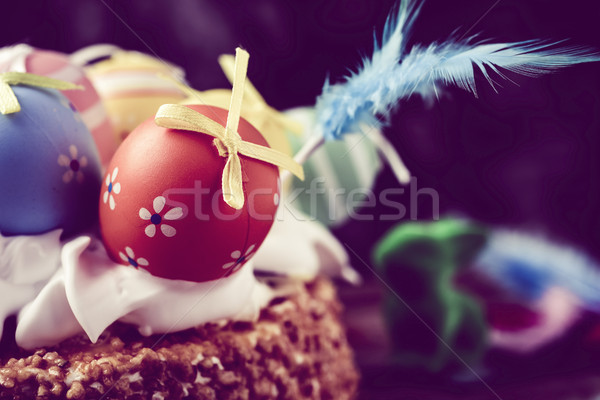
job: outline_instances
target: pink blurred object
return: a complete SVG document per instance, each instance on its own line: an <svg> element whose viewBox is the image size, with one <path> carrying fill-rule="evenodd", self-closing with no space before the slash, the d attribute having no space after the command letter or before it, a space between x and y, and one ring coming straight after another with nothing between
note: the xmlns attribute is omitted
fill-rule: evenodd
<svg viewBox="0 0 600 400"><path fill-rule="evenodd" d="M580 300L572 293L565 289L558 287L551 287L545 291L542 297L530 306L514 314L513 324L502 323L495 325L494 318L490 318L491 326L489 339L492 346L521 353L530 353L557 339L568 331L579 318L581 313ZM520 330L514 322L521 320L523 324Z"/></svg>
<svg viewBox="0 0 600 400"><path fill-rule="evenodd" d="M85 75L83 68L73 64L67 55L58 52L36 49L24 44L0 49L0 72L16 71L36 74L74 83L82 86L85 90L71 90L63 93L71 102L79 112L85 124L92 133L93 138L99 152L102 164L105 165L109 162L117 147L117 140L107 114L98 94L90 81Z"/></svg>

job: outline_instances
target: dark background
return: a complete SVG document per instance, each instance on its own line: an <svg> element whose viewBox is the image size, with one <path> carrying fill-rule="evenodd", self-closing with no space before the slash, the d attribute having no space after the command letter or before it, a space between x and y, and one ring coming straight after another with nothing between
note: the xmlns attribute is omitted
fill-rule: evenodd
<svg viewBox="0 0 600 400"><path fill-rule="evenodd" d="M448 89L430 108L417 98L401 103L385 133L399 151L421 188L434 188L439 194L440 212L470 217L496 226L523 229L575 247L600 260L600 231L597 227L600 210L600 63L572 67L537 79L509 75L517 84L504 81L497 95L482 78L478 79L479 98L456 89ZM280 109L314 104L327 75L335 82L359 65L361 57L372 52L373 31L380 33L387 14L395 1L354 0L350 1L234 0L125 1L77 0L12 2L2 10L1 46L24 42L38 47L70 53L86 45L105 42L158 55L183 67L192 86L199 90L229 86L215 59L222 53L232 53L239 44L251 53L249 77L270 104ZM457 28L459 36L467 32L498 41L516 41L533 38L570 39L570 43L600 48L600 1L501 0L486 14L495 0L427 0L424 5L409 43L427 43L444 40ZM377 309L357 309L349 324L363 373L372 379L378 360L372 347L383 335L377 321L368 317ZM353 222L334 232L368 263L372 246L395 221ZM355 265L368 281L362 292L345 294L350 312L364 299L376 301L379 291L370 272L354 257ZM432 218L430 197L420 196L415 206L406 195L398 199L424 219ZM377 180L376 190L397 185L387 168ZM374 323L371 339L359 325ZM375 216L391 211L382 208L373 210Z"/></svg>

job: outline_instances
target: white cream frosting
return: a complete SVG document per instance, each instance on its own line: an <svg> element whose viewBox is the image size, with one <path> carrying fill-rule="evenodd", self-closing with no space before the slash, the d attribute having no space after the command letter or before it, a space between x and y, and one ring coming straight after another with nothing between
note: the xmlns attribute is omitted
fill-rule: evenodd
<svg viewBox="0 0 600 400"><path fill-rule="evenodd" d="M358 273L350 267L347 253L344 248L325 226L312 220L306 215L284 202L279 208L270 232L261 246L252 259L258 270L288 275L309 280L313 279L317 274L322 273L331 276L339 276L354 284L359 283L361 279Z"/></svg>
<svg viewBox="0 0 600 400"><path fill-rule="evenodd" d="M34 51L34 48L26 44L17 44L19 45L4 47L0 49L0 70L4 71L8 71L27 72L26 64L26 60L29 55Z"/></svg>
<svg viewBox="0 0 600 400"><path fill-rule="evenodd" d="M200 283L157 278L142 270L119 264L110 260L100 240L86 236L81 236L63 243L59 241L60 231L54 231L43 235L0 238L0 319L18 312L16 339L18 345L27 349L52 345L83 331L94 343L107 326L118 320L136 325L141 334L167 333L185 329L207 322L226 319L255 320L261 310L277 293L254 276L254 270L309 279L322 272L343 277L352 282L358 282L358 275L348 265L348 257L343 247L323 226L294 211L296 216L279 214L270 234L254 257L237 273L225 279Z"/></svg>
<svg viewBox="0 0 600 400"><path fill-rule="evenodd" d="M7 238L0 236L0 322L8 316L16 313L24 306L35 298L46 283L59 268L60 264L60 255L59 238L61 231L60 230L33 237L13 237ZM2 324L0 324L0 336L2 333Z"/></svg>

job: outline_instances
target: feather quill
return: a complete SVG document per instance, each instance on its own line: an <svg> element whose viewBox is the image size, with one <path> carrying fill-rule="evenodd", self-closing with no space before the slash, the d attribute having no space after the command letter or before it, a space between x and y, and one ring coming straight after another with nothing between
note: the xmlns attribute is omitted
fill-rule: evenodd
<svg viewBox="0 0 600 400"><path fill-rule="evenodd" d="M477 95L475 84L475 65L495 90L493 76L508 80L501 69L531 77L551 72L556 69L580 63L600 61L600 54L582 46L560 46L562 42L553 42L534 40L510 43L472 43L472 38L464 40L451 38L442 43L434 43L427 46L418 45L407 51L406 46L407 37L422 5L421 1L404 0L389 16L384 27L381 46L376 39L372 59L365 59L359 71L346 78L343 83L332 85L327 81L317 101L317 130L323 133L326 140L339 139L346 133L359 131L361 126L380 127L399 100L418 94L426 98L436 97L440 87L453 85Z"/></svg>

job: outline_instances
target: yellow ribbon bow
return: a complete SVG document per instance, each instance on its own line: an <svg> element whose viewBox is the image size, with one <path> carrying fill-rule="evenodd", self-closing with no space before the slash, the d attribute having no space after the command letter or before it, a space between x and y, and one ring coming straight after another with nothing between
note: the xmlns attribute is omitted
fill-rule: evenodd
<svg viewBox="0 0 600 400"><path fill-rule="evenodd" d="M25 85L56 89L60 90L83 89L83 87L72 83L33 74L20 72L8 72L0 74L0 113L5 114L9 114L18 112L22 109L10 85Z"/></svg>
<svg viewBox="0 0 600 400"><path fill-rule="evenodd" d="M248 106L247 114L254 118L245 118L250 120L254 126L261 127L272 130L277 134L282 135L282 130L288 130L299 137L304 131L304 125L294 120L268 105L262 96L249 80L245 80L244 95L247 103L244 107ZM228 54L219 56L218 61L224 73L231 84L233 84L235 73L235 60L233 56Z"/></svg>
<svg viewBox="0 0 600 400"><path fill-rule="evenodd" d="M242 181L242 169L239 154L275 165L287 169L299 178L304 179L303 168L290 157L274 149L242 140L238 132L241 109L249 55L246 51L238 48L236 52L235 74L230 106L225 127L207 116L199 113L183 105L169 104L161 105L155 117L155 123L161 127L191 131L207 134L214 137L214 141L220 155L227 158L222 177L223 200L234 209L241 209L245 202Z"/></svg>
<svg viewBox="0 0 600 400"><path fill-rule="evenodd" d="M244 85L244 103L241 110L241 116L248 121L261 132L271 147L286 153L291 153L291 149L285 135L286 131L300 137L304 130L304 125L289 117L267 104L263 97L246 77ZM158 73L160 78L173 84L188 96L179 103L184 105L199 104L211 105L226 108L231 99L231 90L225 89L213 89L201 92L190 87L170 74ZM235 57L227 54L219 56L218 61L223 71L230 83L234 84Z"/></svg>

